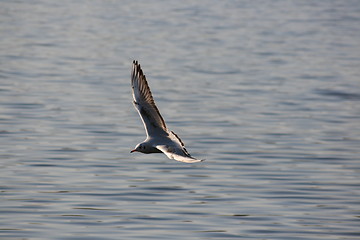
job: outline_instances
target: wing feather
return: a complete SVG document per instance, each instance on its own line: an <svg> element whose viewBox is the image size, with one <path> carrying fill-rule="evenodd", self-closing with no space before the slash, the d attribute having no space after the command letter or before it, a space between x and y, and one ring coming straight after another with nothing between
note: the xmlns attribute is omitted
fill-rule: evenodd
<svg viewBox="0 0 360 240"><path fill-rule="evenodd" d="M134 60L133 65L131 77L132 90L134 102L134 105L138 112L142 120L146 130L147 136L160 135L167 135L167 128L165 122L160 113L155 103L150 89L145 76L141 68L140 64Z"/></svg>
<svg viewBox="0 0 360 240"><path fill-rule="evenodd" d="M173 159L177 161L179 161L187 163L192 163L204 161L205 160L202 160L196 159L190 156L189 156L182 151L183 150L175 147L164 145L157 145L156 148L163 152L169 159Z"/></svg>

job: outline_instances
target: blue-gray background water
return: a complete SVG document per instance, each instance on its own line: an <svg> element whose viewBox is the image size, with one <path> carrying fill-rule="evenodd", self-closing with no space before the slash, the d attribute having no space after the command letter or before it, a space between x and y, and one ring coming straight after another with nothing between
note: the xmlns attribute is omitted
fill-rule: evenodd
<svg viewBox="0 0 360 240"><path fill-rule="evenodd" d="M48 0L28 1L0 1L0 239L293 239L360 239L360 5L359 1L154 1L52 1ZM169 128L180 136L193 156L207 159L201 164L186 164L167 159L163 154L129 154L130 150L145 138L144 126L132 105L130 81L132 59L139 60L147 77L156 102Z"/></svg>

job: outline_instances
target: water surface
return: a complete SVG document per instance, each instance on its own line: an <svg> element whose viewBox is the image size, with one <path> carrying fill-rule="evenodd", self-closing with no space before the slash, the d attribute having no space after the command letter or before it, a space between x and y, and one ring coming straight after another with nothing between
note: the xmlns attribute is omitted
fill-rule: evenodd
<svg viewBox="0 0 360 240"><path fill-rule="evenodd" d="M356 1L183 1L179 2L145 1L0 1L0 239L274 239L359 239L359 227L360 81L360 4ZM191 154L207 161L197 164L186 164L173 161L160 154L146 155L128 153L145 136L143 126L131 103L130 72L132 59L139 60L147 76L157 104L170 129L179 134Z"/></svg>

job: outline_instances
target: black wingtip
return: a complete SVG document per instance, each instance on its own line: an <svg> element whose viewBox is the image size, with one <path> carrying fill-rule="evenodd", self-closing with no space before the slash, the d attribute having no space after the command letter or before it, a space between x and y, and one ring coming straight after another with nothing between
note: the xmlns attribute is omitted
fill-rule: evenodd
<svg viewBox="0 0 360 240"><path fill-rule="evenodd" d="M137 60L133 60L133 73L135 74L139 74L139 76L141 76L145 77L145 76L141 68L141 66L138 62Z"/></svg>

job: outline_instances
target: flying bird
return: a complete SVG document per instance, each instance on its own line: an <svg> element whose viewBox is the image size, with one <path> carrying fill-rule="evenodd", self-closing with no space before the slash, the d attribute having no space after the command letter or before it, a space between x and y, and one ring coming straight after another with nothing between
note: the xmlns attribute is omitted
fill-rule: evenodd
<svg viewBox="0 0 360 240"><path fill-rule="evenodd" d="M167 129L165 122L160 113L155 103L145 76L139 63L134 60L133 63L131 77L132 92L133 98L133 103L141 118L145 128L147 137L144 141L138 144L130 153L139 152L147 154L152 153L164 153L168 158L187 163L192 163L204 161L191 156L186 149L184 144L177 134Z"/></svg>

